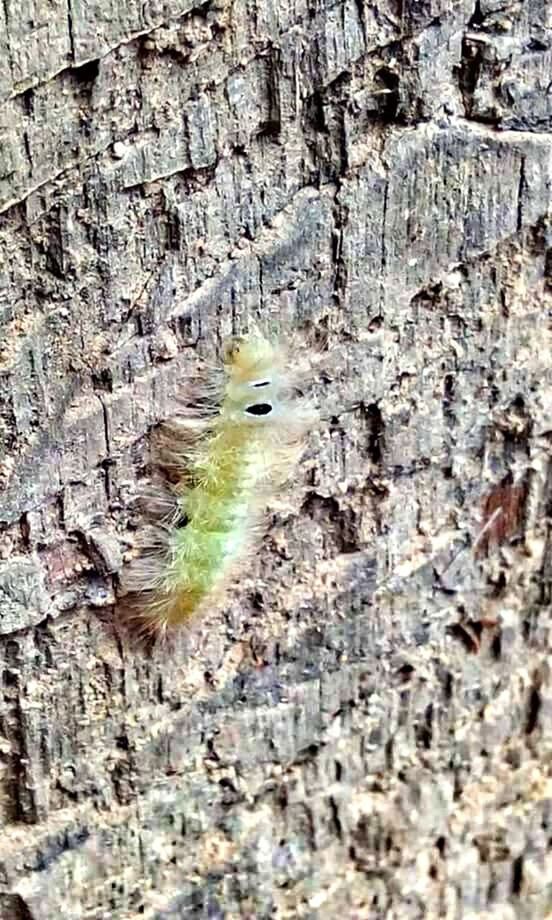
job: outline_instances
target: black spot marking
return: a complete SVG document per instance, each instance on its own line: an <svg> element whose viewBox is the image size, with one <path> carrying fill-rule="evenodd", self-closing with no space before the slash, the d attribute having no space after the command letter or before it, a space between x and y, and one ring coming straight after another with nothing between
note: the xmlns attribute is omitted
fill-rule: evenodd
<svg viewBox="0 0 552 920"><path fill-rule="evenodd" d="M250 386L254 388L260 388L265 387L270 385L272 381L269 379L264 379L266 380L262 380L251 382Z"/></svg>
<svg viewBox="0 0 552 920"><path fill-rule="evenodd" d="M272 411L272 405L269 403L257 403L247 407L245 410L248 414L255 416L264 416L269 415Z"/></svg>

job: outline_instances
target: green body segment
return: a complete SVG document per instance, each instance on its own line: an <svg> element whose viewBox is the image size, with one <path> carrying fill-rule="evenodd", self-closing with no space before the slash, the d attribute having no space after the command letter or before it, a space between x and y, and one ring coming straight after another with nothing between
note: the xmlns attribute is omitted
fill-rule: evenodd
<svg viewBox="0 0 552 920"><path fill-rule="evenodd" d="M187 618L213 588L221 581L244 549L251 526L251 516L256 488L262 477L262 451L257 443L256 433L252 426L225 419L222 415L203 453L198 456L191 470L194 484L181 498L182 509L188 524L174 532L171 548L171 560L167 574L166 588L180 598L173 612L174 620Z"/></svg>

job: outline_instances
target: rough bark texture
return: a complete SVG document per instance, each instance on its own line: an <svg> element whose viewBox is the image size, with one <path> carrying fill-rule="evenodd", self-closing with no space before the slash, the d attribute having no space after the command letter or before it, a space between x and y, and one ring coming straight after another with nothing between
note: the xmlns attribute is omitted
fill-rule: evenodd
<svg viewBox="0 0 552 920"><path fill-rule="evenodd" d="M552 24L546 0L343 0L165 0L5 0L0 6L0 501L1 763L0 916L9 920L173 918L544 918L552 906L552 688L550 668L551 507L550 211L552 171ZM274 506L263 547L226 604L212 612L194 647L148 658L129 650L112 629L113 586L133 534L130 502L147 463L151 429L170 413L175 391L203 357L213 359L220 336L269 308L278 308L282 329L308 324L330 343L313 387L326 418L289 495Z"/></svg>

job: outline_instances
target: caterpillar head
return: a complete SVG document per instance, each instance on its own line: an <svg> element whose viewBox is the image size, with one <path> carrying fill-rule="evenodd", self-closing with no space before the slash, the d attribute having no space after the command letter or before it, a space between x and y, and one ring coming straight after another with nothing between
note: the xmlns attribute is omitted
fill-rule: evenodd
<svg viewBox="0 0 552 920"><path fill-rule="evenodd" d="M257 377L265 375L274 368L279 359L279 349L259 334L232 338L227 344L224 351L224 363L231 377L237 380L245 382Z"/></svg>
<svg viewBox="0 0 552 920"><path fill-rule="evenodd" d="M278 346L274 345L259 332L255 332L231 339L226 346L224 354L225 366L228 377L226 388L226 409L235 415L236 420L263 427L267 424L272 424L277 412L282 385L282 353Z"/></svg>

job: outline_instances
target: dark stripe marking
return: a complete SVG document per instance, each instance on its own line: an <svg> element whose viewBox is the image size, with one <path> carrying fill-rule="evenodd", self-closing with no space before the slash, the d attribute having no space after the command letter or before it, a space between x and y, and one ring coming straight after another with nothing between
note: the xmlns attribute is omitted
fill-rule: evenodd
<svg viewBox="0 0 552 920"><path fill-rule="evenodd" d="M249 414L255 416L264 416L269 415L272 411L273 406L269 403L257 403L246 407L245 411Z"/></svg>

